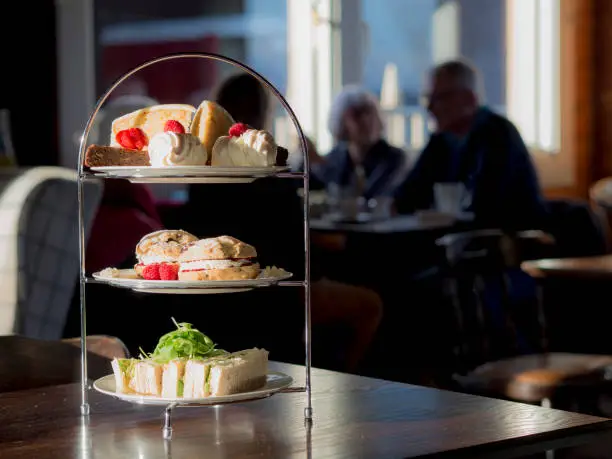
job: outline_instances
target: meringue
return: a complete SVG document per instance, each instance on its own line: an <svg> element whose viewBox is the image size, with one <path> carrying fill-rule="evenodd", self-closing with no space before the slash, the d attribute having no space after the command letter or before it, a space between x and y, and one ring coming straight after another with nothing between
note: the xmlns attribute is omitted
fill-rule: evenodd
<svg viewBox="0 0 612 459"><path fill-rule="evenodd" d="M273 137L269 132L264 130L249 129L238 137L223 136L218 139L213 146L211 164L213 166L238 167L267 167L276 165L277 145Z"/></svg>
<svg viewBox="0 0 612 459"><path fill-rule="evenodd" d="M191 134L168 131L156 134L150 139L148 147L148 152L150 159L150 163L152 167L182 166L193 165L206 165L208 160L208 152L197 137Z"/></svg>

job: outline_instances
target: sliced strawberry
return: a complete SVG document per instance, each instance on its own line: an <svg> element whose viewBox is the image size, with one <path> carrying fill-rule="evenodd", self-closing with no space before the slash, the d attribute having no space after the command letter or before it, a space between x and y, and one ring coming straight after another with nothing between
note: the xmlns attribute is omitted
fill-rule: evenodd
<svg viewBox="0 0 612 459"><path fill-rule="evenodd" d="M142 129L138 128L130 128L125 130L119 131L116 136L116 141L123 147L128 149L132 149L141 150L148 144L148 140L146 135Z"/></svg>
<svg viewBox="0 0 612 459"><path fill-rule="evenodd" d="M161 280L160 273L160 264L158 263L152 263L154 264L145 265L142 271L142 275L144 279L149 280Z"/></svg>
<svg viewBox="0 0 612 459"><path fill-rule="evenodd" d="M242 123L237 123L233 125L232 125L229 130L229 136L232 137L239 137L251 127L246 124Z"/></svg>
<svg viewBox="0 0 612 459"><path fill-rule="evenodd" d="M177 263L162 263L159 268L159 272L161 280L178 280L179 264Z"/></svg>
<svg viewBox="0 0 612 459"><path fill-rule="evenodd" d="M164 132L168 132L168 131L182 134L186 132L186 131L184 127L179 121L171 119L171 120L166 121L164 125Z"/></svg>

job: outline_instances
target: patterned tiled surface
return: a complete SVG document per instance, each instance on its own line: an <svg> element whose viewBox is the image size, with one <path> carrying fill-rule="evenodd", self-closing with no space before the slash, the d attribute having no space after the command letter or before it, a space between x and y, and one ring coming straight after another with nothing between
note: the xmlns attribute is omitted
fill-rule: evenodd
<svg viewBox="0 0 612 459"><path fill-rule="evenodd" d="M68 169L49 167L27 169L9 169L0 171L0 334L16 333L42 339L60 339L74 289L78 279L79 266L77 178L75 173ZM85 227L88 228L97 209L102 192L102 183L89 181L84 183L84 213Z"/></svg>

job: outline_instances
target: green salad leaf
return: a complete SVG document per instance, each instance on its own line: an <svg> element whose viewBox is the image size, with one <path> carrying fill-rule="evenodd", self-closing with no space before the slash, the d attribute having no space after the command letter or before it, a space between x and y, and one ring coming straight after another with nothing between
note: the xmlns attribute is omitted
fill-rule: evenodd
<svg viewBox="0 0 612 459"><path fill-rule="evenodd" d="M177 323L173 317L172 320L177 328L161 337L152 353L147 354L141 350L140 357L150 359L158 363L166 363L174 359L202 359L224 354L227 352L216 348L216 344L207 336L195 328L189 323Z"/></svg>

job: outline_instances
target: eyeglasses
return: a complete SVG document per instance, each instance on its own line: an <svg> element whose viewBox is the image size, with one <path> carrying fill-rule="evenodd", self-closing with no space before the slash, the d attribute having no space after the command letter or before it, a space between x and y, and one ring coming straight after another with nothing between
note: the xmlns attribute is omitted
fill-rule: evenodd
<svg viewBox="0 0 612 459"><path fill-rule="evenodd" d="M457 94L460 89L450 89L448 90L431 93L422 94L419 99L419 103L426 108L430 106L436 102L443 102L447 100L454 95Z"/></svg>

